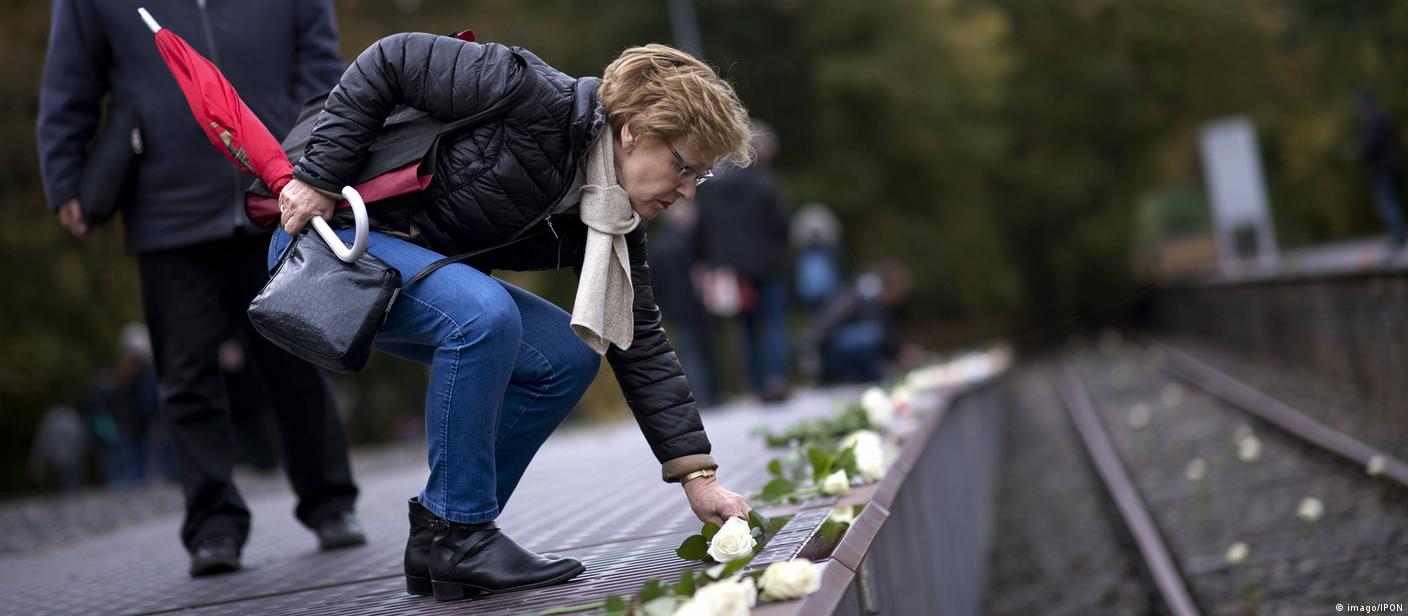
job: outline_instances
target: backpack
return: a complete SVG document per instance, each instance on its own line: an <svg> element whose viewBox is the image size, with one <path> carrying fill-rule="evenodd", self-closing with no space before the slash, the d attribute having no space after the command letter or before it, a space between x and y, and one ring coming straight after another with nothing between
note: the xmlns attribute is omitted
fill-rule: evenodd
<svg viewBox="0 0 1408 616"><path fill-rule="evenodd" d="M794 283L796 294L803 304L813 308L819 306L839 290L842 282L840 267L830 250L821 245L814 245L803 250L798 256L795 263Z"/></svg>

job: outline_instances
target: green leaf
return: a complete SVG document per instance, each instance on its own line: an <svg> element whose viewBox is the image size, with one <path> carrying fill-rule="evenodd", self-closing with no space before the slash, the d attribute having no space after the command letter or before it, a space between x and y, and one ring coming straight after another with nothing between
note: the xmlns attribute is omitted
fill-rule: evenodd
<svg viewBox="0 0 1408 616"><path fill-rule="evenodd" d="M770 474L777 478L783 478L782 463L780 459L774 458L767 464L767 469Z"/></svg>
<svg viewBox="0 0 1408 616"><path fill-rule="evenodd" d="M750 527L763 529L765 532L769 527L771 522L769 518L761 513L756 509L752 509L749 513L748 520Z"/></svg>
<svg viewBox="0 0 1408 616"><path fill-rule="evenodd" d="M690 597L694 594L696 587L693 570L685 569L681 574L679 581L675 584L673 589L675 595L683 597Z"/></svg>
<svg viewBox="0 0 1408 616"><path fill-rule="evenodd" d="M850 477L856 475L854 445L843 450L836 458L833 463L834 469L845 469Z"/></svg>
<svg viewBox="0 0 1408 616"><path fill-rule="evenodd" d="M657 579L649 579L644 584L638 594L638 596L642 603L648 602L652 600L666 595L667 591L663 583Z"/></svg>
<svg viewBox="0 0 1408 616"><path fill-rule="evenodd" d="M778 478L768 482L764 487L760 497L763 501L768 502L774 501L792 493L796 488L795 484L789 480Z"/></svg>
<svg viewBox="0 0 1408 616"><path fill-rule="evenodd" d="M711 541L720 528L719 526L711 522L704 524L700 534L707 540Z"/></svg>
<svg viewBox="0 0 1408 616"><path fill-rule="evenodd" d="M675 552L682 559L693 561L703 561L707 555L708 545L708 541L701 535L690 535Z"/></svg>
<svg viewBox="0 0 1408 616"><path fill-rule="evenodd" d="M625 597L613 595L606 598L604 605L604 610L608 616L626 616L629 605Z"/></svg>
<svg viewBox="0 0 1408 616"><path fill-rule="evenodd" d="M678 600L671 596L662 596L652 600L643 602L640 612L646 616L671 616L677 606Z"/></svg>
<svg viewBox="0 0 1408 616"><path fill-rule="evenodd" d="M819 447L812 447L807 450L808 457L812 467L812 479L819 484L825 477L831 473L832 457Z"/></svg>
<svg viewBox="0 0 1408 616"><path fill-rule="evenodd" d="M754 556L749 556L729 562L723 565L723 569L717 579L724 579L729 577L735 573L740 571L752 562Z"/></svg>

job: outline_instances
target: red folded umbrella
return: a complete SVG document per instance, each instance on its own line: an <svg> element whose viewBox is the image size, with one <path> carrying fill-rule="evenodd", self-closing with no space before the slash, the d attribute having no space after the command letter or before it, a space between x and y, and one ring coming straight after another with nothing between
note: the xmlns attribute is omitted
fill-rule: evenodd
<svg viewBox="0 0 1408 616"><path fill-rule="evenodd" d="M155 33L155 42L162 57L185 96L194 117L211 142L235 164L264 181L276 196L290 180L293 168L279 142L247 106L218 68L198 53L186 41L168 29L160 28L143 9L142 17Z"/></svg>
<svg viewBox="0 0 1408 616"><path fill-rule="evenodd" d="M256 176L266 184L276 196L292 178L293 167L279 142L239 97L238 93L218 69L176 34L160 26L145 9L139 7L138 11L146 24L154 33L154 40L163 59L185 96L194 118L213 144L240 168ZM346 247L323 218L314 216L311 222L314 229L342 261L353 262L366 250L368 232L368 220L362 198L353 187L343 187L343 196L349 200L355 216L356 238L351 248ZM269 226L279 219L276 211Z"/></svg>
<svg viewBox="0 0 1408 616"><path fill-rule="evenodd" d="M215 146L240 168L258 177L268 189L267 195L257 186L246 195L246 211L255 224L267 228L275 227L280 219L277 198L282 189L292 178L292 165L284 148L247 106L219 69L198 53L178 35L160 26L145 9L138 9L143 20L155 34L154 39L162 58L184 94L195 120ZM425 190L434 174L423 161L441 130L441 122L407 122L387 130L392 140L400 139L399 147L369 153L368 176L358 180L352 189L367 203ZM301 118L293 132L302 131L303 142L308 138L315 115ZM454 35L472 43L476 37L470 29ZM314 227L326 227L322 220L314 218ZM344 199L336 207L350 207L350 202ZM301 153L302 145L295 142L296 151Z"/></svg>

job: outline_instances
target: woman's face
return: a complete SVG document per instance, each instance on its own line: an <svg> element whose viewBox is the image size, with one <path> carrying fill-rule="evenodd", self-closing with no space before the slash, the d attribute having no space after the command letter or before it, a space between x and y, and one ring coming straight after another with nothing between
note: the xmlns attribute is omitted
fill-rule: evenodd
<svg viewBox="0 0 1408 616"><path fill-rule="evenodd" d="M677 200L693 198L696 187L694 176L681 177L681 168L671 151L672 145L691 169L702 173L707 166L684 147L682 142L672 144L652 139L640 139L631 133L629 126L622 126L614 144L614 159L617 181L628 194L633 209L645 220L651 220Z"/></svg>

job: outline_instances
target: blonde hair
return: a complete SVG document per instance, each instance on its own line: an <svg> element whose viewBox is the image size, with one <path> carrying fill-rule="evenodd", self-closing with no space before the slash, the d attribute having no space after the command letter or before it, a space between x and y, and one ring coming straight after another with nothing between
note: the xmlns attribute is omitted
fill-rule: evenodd
<svg viewBox="0 0 1408 616"><path fill-rule="evenodd" d="M682 51L661 44L650 44L626 49L606 68L597 92L613 131L627 125L637 137L668 142L682 137L691 154L709 165L728 161L743 167L751 162L749 118L732 85L718 76L709 66Z"/></svg>

